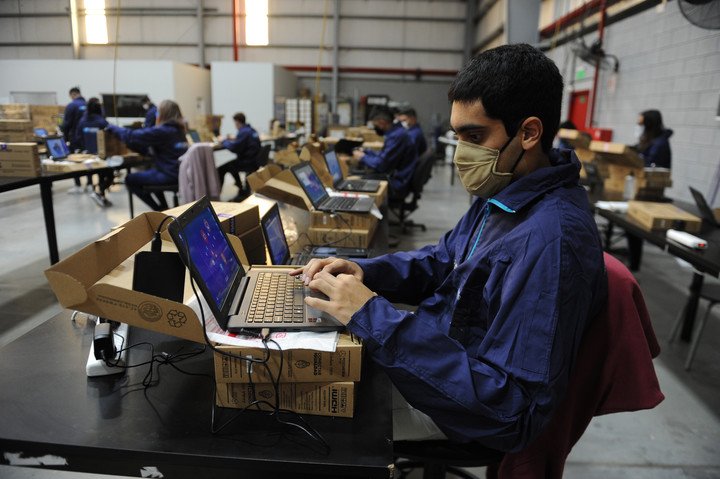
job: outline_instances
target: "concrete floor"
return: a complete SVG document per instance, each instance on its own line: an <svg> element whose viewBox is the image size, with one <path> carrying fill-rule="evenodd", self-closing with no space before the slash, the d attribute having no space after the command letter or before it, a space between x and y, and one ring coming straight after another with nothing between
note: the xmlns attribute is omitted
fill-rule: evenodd
<svg viewBox="0 0 720 479"><path fill-rule="evenodd" d="M605 416L594 420L569 457L565 478L720 478L720 322L715 314L708 324L691 372L685 372L682 367L688 348L686 344L666 344L670 328L686 297L692 270L652 245L646 245L642 267L636 276L642 287L663 350L655 365L666 400L654 410ZM59 312L60 308L43 275L49 264L38 186L0 194L0 346L8 343ZM57 182L54 188L55 210L61 259L129 219L126 191L119 189L108 194L114 206L102 210L86 195L70 195L66 193L73 181ZM458 181L452 188L449 181L450 167L437 165L426 188L421 207L412 217L428 226L427 232L414 231L401 237L400 249L410 249L434 242L448 229L452 227L469 204L468 197ZM0 477L8 479L87 478L109 478L114 476L83 474L0 466ZM233 196L232 188L227 184L222 196L226 200ZM146 211L145 207L135 200L136 212ZM482 476L481 468L470 471ZM422 477L418 472L411 477ZM701 305L700 315L706 306Z"/></svg>

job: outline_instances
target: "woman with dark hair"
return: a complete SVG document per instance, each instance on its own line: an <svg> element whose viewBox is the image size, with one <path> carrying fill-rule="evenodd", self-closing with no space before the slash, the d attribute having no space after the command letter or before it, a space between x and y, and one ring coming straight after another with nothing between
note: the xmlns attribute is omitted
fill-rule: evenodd
<svg viewBox="0 0 720 479"><path fill-rule="evenodd" d="M657 110L646 110L639 115L637 124L638 128L637 132L639 141L637 148L640 155L643 159L646 167L656 167L671 168L671 151L669 143L669 138L673 135L673 131L664 127L661 113Z"/></svg>
<svg viewBox="0 0 720 479"><path fill-rule="evenodd" d="M149 192L143 190L142 185L157 185L178 183L179 157L187 151L188 145L186 138L185 123L178 104L170 100L165 100L160 103L157 124L152 127L133 130L113 125L108 125L107 129L121 139L129 148L152 157L153 161L153 166L147 170L135 172L127 175L125 182L128 189L156 211L167 209L168 205L163 192L157 192L154 196Z"/></svg>

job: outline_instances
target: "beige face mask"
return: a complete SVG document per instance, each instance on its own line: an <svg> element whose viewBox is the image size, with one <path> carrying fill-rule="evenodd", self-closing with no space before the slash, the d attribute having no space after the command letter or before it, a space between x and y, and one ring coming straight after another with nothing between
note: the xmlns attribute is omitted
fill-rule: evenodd
<svg viewBox="0 0 720 479"><path fill-rule="evenodd" d="M512 180L513 172L523 155L524 149L508 174L496 171L499 154L507 147L514 137L511 137L508 141L500 150L470 143L459 140L453 160L457 168L462 183L469 193L484 198L490 198L507 186Z"/></svg>

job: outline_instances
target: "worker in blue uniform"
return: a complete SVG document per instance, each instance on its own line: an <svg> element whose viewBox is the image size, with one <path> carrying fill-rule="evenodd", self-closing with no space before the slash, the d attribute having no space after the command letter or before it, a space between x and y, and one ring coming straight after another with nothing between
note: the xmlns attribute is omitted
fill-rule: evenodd
<svg viewBox="0 0 720 479"><path fill-rule="evenodd" d="M222 146L236 155L236 158L218 167L218 174L220 181L221 190L225 175L229 172L238 188L238 192L232 201L238 201L248 196L250 193L249 187L244 187L239 174L241 171L247 174L254 172L259 168L258 157L261 148L261 144L259 136L257 132L250 124L246 123L246 116L242 113L236 113L233 118L237 131L234 138L229 137L222 142Z"/></svg>
<svg viewBox="0 0 720 479"><path fill-rule="evenodd" d="M417 114L415 109L411 107L407 107L400 110L396 118L401 122L401 124L406 130L416 148L418 158L427 150L427 142L423 131L417 120Z"/></svg>
<svg viewBox="0 0 720 479"><path fill-rule="evenodd" d="M64 137L69 143L69 150L74 153L81 148L76 142L77 134L77 126L86 109L86 101L82 95L78 86L69 89L69 95L71 100L66 107L63 114L63 120L60 127ZM75 186L68 190L68 193L75 194L83 192L79 178L74 178ZM92 183L88 183L89 188Z"/></svg>
<svg viewBox="0 0 720 479"><path fill-rule="evenodd" d="M80 120L76 129L76 143L82 151L92 154L98 154L97 137L97 132L106 128L108 123L103 114L102 107L99 99L95 97L91 97L87 102L86 107L86 111ZM106 191L114 180L114 176L112 172L98 174L99 179L98 184L93 186L94 191L91 192L91 197L99 206L104 207L111 206L111 202L106 197Z"/></svg>
<svg viewBox="0 0 720 479"><path fill-rule="evenodd" d="M360 149L353 151L353 157L360 165L369 168L373 173L385 175L389 181L390 195L397 198L403 198L408 191L411 178L417 164L417 152L410 137L399 122L394 122L394 114L387 106L375 106L368 117L372 122L377 134L384 137L384 143L381 151L376 151L369 149Z"/></svg>
<svg viewBox="0 0 720 479"><path fill-rule="evenodd" d="M142 189L143 185L174 184L178 182L179 163L178 158L188 150L184 122L179 105L172 100L165 100L161 102L156 126L148 128L136 129L130 129L108 124L107 130L114 134L131 149L150 156L153 161L152 167L146 170L134 172L127 175L125 183L129 191L137 196L155 211L167 210L168 205L162 191L153 194Z"/></svg>
<svg viewBox="0 0 720 479"><path fill-rule="evenodd" d="M637 123L637 131L638 143L636 147L646 167L654 167L671 168L671 150L669 139L673 134L673 130L665 127L663 123L661 112L657 110L646 110L639 115Z"/></svg>
<svg viewBox="0 0 720 479"><path fill-rule="evenodd" d="M590 320L600 311L606 299L607 285L601 243L585 190L578 184L580 164L573 151L551 149L559 123L563 83L556 65L540 51L526 44L505 45L481 53L468 62L450 86L451 124L459 140L454 160L464 187L477 198L456 226L435 245L354 262L335 258L315 259L290 274L301 275L310 288L326 293L329 299L305 298L306 304L334 315L362 340L370 357L384 368L407 406L404 425L394 421L394 439L448 438L460 442L474 442L503 451L519 451L541 432L564 394L583 333ZM393 303L417 305L415 312L398 309Z"/></svg>
<svg viewBox="0 0 720 479"><path fill-rule="evenodd" d="M147 95L142 98L142 106L145 111L145 119L143 123L143 128L149 128L155 125L157 120L158 112L157 106L156 106Z"/></svg>

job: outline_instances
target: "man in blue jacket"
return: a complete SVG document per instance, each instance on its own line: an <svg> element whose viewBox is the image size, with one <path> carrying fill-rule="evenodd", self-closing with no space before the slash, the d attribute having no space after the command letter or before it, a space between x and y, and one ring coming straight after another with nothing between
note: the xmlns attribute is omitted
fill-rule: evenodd
<svg viewBox="0 0 720 479"><path fill-rule="evenodd" d="M503 46L480 53L463 68L450 87L451 124L459 140L454 160L464 187L477 198L455 228L444 235L436 245L355 262L337 259L314 260L292 274L302 275L310 287L326 294L330 299L306 298L306 304L330 313L347 325L348 330L362 338L370 356L383 367L408 405L404 424L394 423L394 439L448 438L460 442L474 441L502 451L520 451L545 427L563 397L585 327L605 303L607 287L601 244L585 190L578 185L580 165L573 152L550 149L559 123L563 81L555 64L534 47L525 44ZM397 309L393 303L418 305L414 312Z"/></svg>
<svg viewBox="0 0 720 479"><path fill-rule="evenodd" d="M142 102L143 109L146 111L145 118L143 125L143 128L149 128L155 126L157 120L158 112L157 107L150 99L147 95L143 97Z"/></svg>
<svg viewBox="0 0 720 479"><path fill-rule="evenodd" d="M225 174L230 173L239 189L237 196L233 198L233 202L241 200L250 194L249 188L245 189L238 173L242 171L247 174L256 171L259 167L257 160L261 145L260 139L257 131L252 128L251 125L246 123L246 116L242 113L236 113L233 117L237 131L235 137L223 140L222 146L237 155L235 159L218 167L218 172L221 190L224 180Z"/></svg>
<svg viewBox="0 0 720 479"><path fill-rule="evenodd" d="M397 118L401 123L401 124L406 130L416 148L418 158L427 150L427 142L423 131L420 125L417 121L417 114L414 108L408 107L401 110L397 116Z"/></svg>
<svg viewBox="0 0 720 479"><path fill-rule="evenodd" d="M395 123L393 113L389 108L382 106L375 106L370 114L369 118L378 134L385 137L382 150L378 152L368 149L354 151L353 156L362 166L366 166L375 173L387 175L389 179L390 196L400 198L404 197L407 192L412 175L417 164L417 153L412 141L400 122Z"/></svg>
<svg viewBox="0 0 720 479"><path fill-rule="evenodd" d="M61 129L66 140L70 142L71 153L80 148L77 142L77 125L84 114L86 109L86 101L82 95L78 87L74 87L69 90L69 94L71 101L66 107L63 116L63 121L61 127Z"/></svg>

